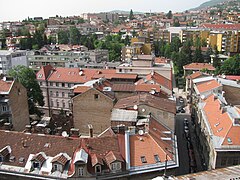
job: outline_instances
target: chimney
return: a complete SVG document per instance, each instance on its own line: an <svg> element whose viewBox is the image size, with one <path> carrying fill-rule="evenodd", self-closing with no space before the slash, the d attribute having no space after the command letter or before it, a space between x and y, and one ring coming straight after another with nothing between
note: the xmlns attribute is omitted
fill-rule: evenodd
<svg viewBox="0 0 240 180"><path fill-rule="evenodd" d="M130 168L130 140L129 142L130 131L128 130L129 131L125 131L125 154L126 160L125 158L126 162L126 170L129 170Z"/></svg>
<svg viewBox="0 0 240 180"><path fill-rule="evenodd" d="M4 126L4 124L5 120L3 119L1 119L0 122L0 127Z"/></svg>
<svg viewBox="0 0 240 180"><path fill-rule="evenodd" d="M12 126L10 123L4 123L4 129L7 130L11 130Z"/></svg>
<svg viewBox="0 0 240 180"><path fill-rule="evenodd" d="M31 127L32 129L31 125L26 125L25 128L25 132L27 133L31 133Z"/></svg>
<svg viewBox="0 0 240 180"><path fill-rule="evenodd" d="M222 114L226 112L227 112L227 107L222 107Z"/></svg>
<svg viewBox="0 0 240 180"><path fill-rule="evenodd" d="M56 130L56 134L54 135L57 135L61 136L62 134L62 127L57 127Z"/></svg>
<svg viewBox="0 0 240 180"><path fill-rule="evenodd" d="M93 137L93 127L90 123L88 126L89 130L89 137Z"/></svg>
<svg viewBox="0 0 240 180"><path fill-rule="evenodd" d="M80 129L73 128L70 129L71 137L79 137L79 133L80 135L79 130Z"/></svg>

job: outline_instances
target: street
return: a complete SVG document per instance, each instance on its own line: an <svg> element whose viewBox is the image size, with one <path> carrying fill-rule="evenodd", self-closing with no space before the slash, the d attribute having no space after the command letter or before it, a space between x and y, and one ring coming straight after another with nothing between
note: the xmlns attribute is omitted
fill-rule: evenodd
<svg viewBox="0 0 240 180"><path fill-rule="evenodd" d="M176 175L180 175L187 174L190 172L189 160L188 145L188 144L185 132L184 131L184 119L187 118L190 122L190 115L188 114L181 114L181 113L176 115L176 122L175 133L177 137L178 148L179 158L179 168L176 169Z"/></svg>

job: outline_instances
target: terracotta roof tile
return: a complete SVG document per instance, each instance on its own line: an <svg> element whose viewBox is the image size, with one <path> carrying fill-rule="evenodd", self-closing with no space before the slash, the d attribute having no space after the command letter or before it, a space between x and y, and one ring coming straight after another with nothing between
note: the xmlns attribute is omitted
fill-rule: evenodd
<svg viewBox="0 0 240 180"><path fill-rule="evenodd" d="M65 157L67 156L62 153L60 153L60 154L55 156L52 160L51 162L53 162L51 163L57 162L64 166L67 162L67 161L71 160L67 157Z"/></svg>
<svg viewBox="0 0 240 180"><path fill-rule="evenodd" d="M134 167L139 166L149 165L152 164L156 164L156 162L154 158L154 155L158 155L160 162L164 162L166 157L166 153L165 152L154 140L149 134L145 134L141 136L139 135L131 135L130 138L130 165ZM144 156L146 160L146 162L144 163L142 162L140 158ZM168 159L169 160L170 160L169 156Z"/></svg>
<svg viewBox="0 0 240 180"><path fill-rule="evenodd" d="M19 132L15 132L9 131L11 132L0 131L0 135L1 139L0 148L1 149L7 146L8 144L11 148L12 152L11 151L11 156L15 156L16 161L14 162L4 162L4 164L11 164L9 165L24 167L26 163L22 163L18 162L19 158L24 158L26 162L30 154L36 154L40 152L44 152L47 156L51 156L53 157L60 153L64 153L64 152L71 156L72 156L75 150L80 144L80 140L78 139L68 138L68 139L61 136L57 136L43 135L45 136L34 134L27 134Z"/></svg>
<svg viewBox="0 0 240 180"><path fill-rule="evenodd" d="M240 137L239 139L240 127L238 126L232 126L229 131L226 135L222 145L232 146L237 145L239 146L240 144Z"/></svg>
<svg viewBox="0 0 240 180"><path fill-rule="evenodd" d="M160 91L160 86L155 84L140 84L135 86L135 91L142 92L150 92L151 90L155 90L155 92L159 93Z"/></svg>
<svg viewBox="0 0 240 180"><path fill-rule="evenodd" d="M202 72L198 71L188 76L190 79L194 79L199 77L202 76Z"/></svg>
<svg viewBox="0 0 240 180"><path fill-rule="evenodd" d="M45 160L46 162L46 156L44 152L41 152L37 154L32 157L31 161L35 160L36 161L40 162L42 164Z"/></svg>
<svg viewBox="0 0 240 180"><path fill-rule="evenodd" d="M0 80L0 95L1 93L5 93L9 92L11 87L13 83L13 81L9 82L9 81Z"/></svg>
<svg viewBox="0 0 240 180"><path fill-rule="evenodd" d="M202 24L201 27L212 29L216 29L216 30L220 29L231 30L240 30L240 24Z"/></svg>
<svg viewBox="0 0 240 180"><path fill-rule="evenodd" d="M140 94L132 96L125 98L119 99L117 103L115 104L114 108L124 109L129 108L133 108L134 105L142 105L142 104L159 109L163 110L164 111L170 112L175 114L176 112L176 105L175 101L173 101L163 98L157 97L148 93L143 93L145 94Z"/></svg>
<svg viewBox="0 0 240 180"><path fill-rule="evenodd" d="M109 165L114 162L117 161L119 161L124 162L124 161L120 153L119 152L109 151L108 154L105 155L105 159L107 164Z"/></svg>
<svg viewBox="0 0 240 180"><path fill-rule="evenodd" d="M210 95L205 101L204 111L206 115L210 126L213 134L216 136L223 137L223 138L226 137L227 134L232 125L232 122L227 112L223 113L222 112L221 105L219 100L214 98L214 95Z"/></svg>
<svg viewBox="0 0 240 180"><path fill-rule="evenodd" d="M158 84L170 90L172 90L172 81L161 75L156 72L152 73L154 74L150 74L146 76L146 81L151 81L151 80L156 82Z"/></svg>
<svg viewBox="0 0 240 180"><path fill-rule="evenodd" d="M197 84L197 88L200 94L201 93L214 89L223 86L220 84L215 80L212 80L207 82L201 83L198 85Z"/></svg>
<svg viewBox="0 0 240 180"><path fill-rule="evenodd" d="M91 89L91 87L85 86L76 86L78 87L74 88L74 93L79 94L83 93L90 89Z"/></svg>
<svg viewBox="0 0 240 180"><path fill-rule="evenodd" d="M189 64L182 67L186 70L198 70L199 71L203 69L206 69L214 71L215 69L211 64L205 63L193 63Z"/></svg>

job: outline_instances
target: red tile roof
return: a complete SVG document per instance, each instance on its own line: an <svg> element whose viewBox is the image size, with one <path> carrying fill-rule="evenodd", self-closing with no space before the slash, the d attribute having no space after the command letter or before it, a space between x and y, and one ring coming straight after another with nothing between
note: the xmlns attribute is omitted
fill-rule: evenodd
<svg viewBox="0 0 240 180"><path fill-rule="evenodd" d="M199 71L203 69L207 69L213 71L216 69L210 64L206 63L193 63L189 64L182 67L186 70L198 70Z"/></svg>
<svg viewBox="0 0 240 180"><path fill-rule="evenodd" d="M78 87L74 88L74 93L79 94L83 93L90 89L91 89L91 87L85 86L76 86Z"/></svg>
<svg viewBox="0 0 240 180"><path fill-rule="evenodd" d="M240 76L226 75L226 79L231 80L240 80Z"/></svg>
<svg viewBox="0 0 240 180"><path fill-rule="evenodd" d="M188 76L188 78L193 79L200 77L202 74L202 72L198 71Z"/></svg>
<svg viewBox="0 0 240 180"><path fill-rule="evenodd" d="M172 81L161 75L156 72L152 73L154 74L150 74L146 76L146 80L148 81L152 81L151 80L156 82L158 84L170 90L172 90Z"/></svg>
<svg viewBox="0 0 240 180"><path fill-rule="evenodd" d="M12 162L5 162L2 164L7 164L15 166L24 167L26 163L22 163L18 162L19 158L24 158L26 162L30 154L38 154L39 152L43 152L48 156L55 157L57 154L62 153L67 153L71 158L74 152L80 144L80 140L78 139L68 138L68 139L61 136L44 135L44 136L39 135L35 134L27 134L19 132L15 132L11 131L10 132L0 131L0 135L1 139L0 148L1 149L7 146L8 145L10 146L12 151L11 155L15 157L16 161Z"/></svg>
<svg viewBox="0 0 240 180"><path fill-rule="evenodd" d="M137 78L137 74L129 74L117 73L115 69L89 69L71 68L67 68L61 67L53 68L52 69L50 65L49 66L45 66L41 68L39 72L37 74L37 79L40 80L46 80L48 76L48 81L56 82L60 82L79 83L84 83L93 79L103 78L110 79L110 80L115 78L118 79L133 79L133 80Z"/></svg>
<svg viewBox="0 0 240 180"><path fill-rule="evenodd" d="M157 97L148 93L143 93L145 94L140 94L132 96L125 98L119 99L117 103L115 104L114 108L125 109L132 109L134 105L145 105L165 111L176 114L176 105L175 101L173 101L163 98Z"/></svg>
<svg viewBox="0 0 240 180"><path fill-rule="evenodd" d="M219 30L219 29L226 30L240 30L240 24L202 24L201 27L210 29L214 29Z"/></svg>
<svg viewBox="0 0 240 180"><path fill-rule="evenodd" d="M154 90L159 93L160 91L160 86L155 84L136 84L138 85L130 84L113 84L112 90L115 92L151 92L149 91Z"/></svg>
<svg viewBox="0 0 240 180"><path fill-rule="evenodd" d="M51 73L53 69L53 67L51 65L47 65L42 67L41 68L37 73L36 76L38 80L47 80L48 77Z"/></svg>
<svg viewBox="0 0 240 180"><path fill-rule="evenodd" d="M224 114L222 111L221 104L219 100L214 98L214 95L210 95L205 101L204 111L208 120L210 126L213 134L216 136L222 137L225 138L229 130L232 126L232 121L229 116L228 113L224 112Z"/></svg>
<svg viewBox="0 0 240 180"><path fill-rule="evenodd" d="M139 135L130 135L130 165L134 167L139 166L149 165L152 164L156 164L156 162L154 156L154 155L158 155L160 162L164 162L166 157L166 153L163 149L163 147L159 146L159 145L148 133L141 136ZM146 162L144 163L142 162L140 158L144 156L146 160ZM169 160L172 158L168 157L168 161Z"/></svg>
<svg viewBox="0 0 240 180"><path fill-rule="evenodd" d="M197 88L199 92L199 93L203 93L204 92L209 91L216 88L223 86L220 84L215 80L212 80L207 82L201 83L198 85L197 84Z"/></svg>
<svg viewBox="0 0 240 180"><path fill-rule="evenodd" d="M0 94L3 93L8 93L9 92L12 85L14 81L8 81L0 80Z"/></svg>

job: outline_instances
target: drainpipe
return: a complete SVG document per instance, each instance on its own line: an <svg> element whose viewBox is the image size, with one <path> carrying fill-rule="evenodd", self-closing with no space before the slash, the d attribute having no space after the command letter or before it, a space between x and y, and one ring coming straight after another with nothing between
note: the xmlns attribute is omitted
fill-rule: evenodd
<svg viewBox="0 0 240 180"><path fill-rule="evenodd" d="M129 170L130 168L130 140L129 142L130 131L128 130L126 131L125 132L125 156L126 166L126 170Z"/></svg>

